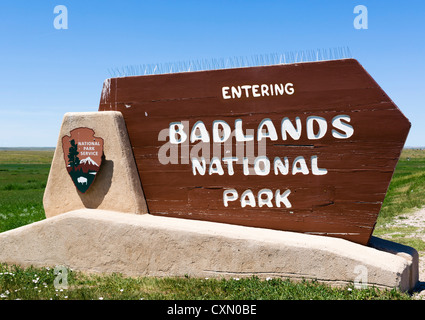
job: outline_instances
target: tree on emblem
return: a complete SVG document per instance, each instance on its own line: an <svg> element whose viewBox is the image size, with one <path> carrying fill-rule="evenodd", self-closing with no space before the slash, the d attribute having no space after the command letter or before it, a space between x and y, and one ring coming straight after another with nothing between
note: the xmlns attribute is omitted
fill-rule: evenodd
<svg viewBox="0 0 425 320"><path fill-rule="evenodd" d="M70 166L71 168L72 166L72 171L75 171L75 167L76 167L80 164L80 160L78 157L79 152L78 152L77 148L77 144L76 144L74 139L70 140L71 146L69 149L68 158L68 162Z"/></svg>

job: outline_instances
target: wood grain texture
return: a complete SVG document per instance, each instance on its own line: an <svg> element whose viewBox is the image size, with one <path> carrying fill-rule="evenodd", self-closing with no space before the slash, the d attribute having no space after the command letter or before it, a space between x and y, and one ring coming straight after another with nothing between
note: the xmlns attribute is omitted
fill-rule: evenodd
<svg viewBox="0 0 425 320"><path fill-rule="evenodd" d="M339 237L363 244L368 243L393 173L410 128L410 123L386 94L355 59L219 70L106 79L100 101L99 111L118 110L124 116L150 214L213 221ZM272 121L278 133L278 141L266 140L266 156L271 162L271 172L265 176L243 174L243 164L234 164L234 175L228 175L227 166L223 163L224 174L193 175L189 156L181 157L185 150L179 149L178 164L160 164L158 153L167 141L159 141L160 132L174 122L188 121L190 130L197 121L202 121L212 138L213 120L224 120L234 129L236 119L242 119L244 131L251 128L256 134L259 124L267 117ZM289 199L293 207L241 207L240 201L231 201L226 208L223 203L223 190L236 189L239 195L249 188L255 195L264 188L273 191L291 189ZM221 87L260 84L288 83L292 83L295 91L292 95L249 97L223 99ZM287 157L290 164L299 156L303 156L310 171L309 175L297 174L273 174L273 159ZM316 140L308 139L305 127L309 116L317 116L326 119L329 128L323 138ZM337 139L332 136L332 119L339 115L348 115L354 132L348 139ZM281 139L281 122L286 116L295 124L295 118L299 117L303 127L300 139ZM311 156L317 156L319 167L328 170L326 175L311 175ZM220 148L222 157L226 156L223 145L210 143L208 162ZM235 156L237 149L234 139L229 151ZM187 146L189 151L199 146L196 141Z"/></svg>

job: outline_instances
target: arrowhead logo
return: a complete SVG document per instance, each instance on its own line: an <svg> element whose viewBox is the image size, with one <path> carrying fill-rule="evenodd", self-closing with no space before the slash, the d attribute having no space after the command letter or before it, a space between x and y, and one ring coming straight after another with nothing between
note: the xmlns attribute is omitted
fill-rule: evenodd
<svg viewBox="0 0 425 320"><path fill-rule="evenodd" d="M74 184L79 192L85 193L93 183L102 163L103 149L104 142L102 138L96 137L93 129L82 127L84 128L77 128L71 131L69 136L65 135L62 139L62 146L66 168Z"/></svg>

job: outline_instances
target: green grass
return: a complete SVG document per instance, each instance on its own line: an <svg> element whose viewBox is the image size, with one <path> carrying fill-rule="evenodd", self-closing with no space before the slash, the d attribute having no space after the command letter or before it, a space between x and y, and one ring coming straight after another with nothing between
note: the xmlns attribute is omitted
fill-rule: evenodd
<svg viewBox="0 0 425 320"><path fill-rule="evenodd" d="M377 226L378 226L389 222L399 215L410 212L425 205L425 150L408 149L404 149L399 160L378 218Z"/></svg>
<svg viewBox="0 0 425 320"><path fill-rule="evenodd" d="M404 149L398 163L389 187L388 191L381 209L373 235L379 237L385 238L415 248L421 255L425 250L425 242L421 239L425 231L412 227L402 227L392 226L391 223L402 218L401 215L410 213L425 206L425 150L411 149Z"/></svg>
<svg viewBox="0 0 425 320"><path fill-rule="evenodd" d="M376 226L373 235L415 248L421 256L425 250L425 243L422 239L424 231L411 226L392 226L391 223L402 220L402 214L408 214L416 210L425 206L425 150L413 149L404 149L399 160L378 218Z"/></svg>
<svg viewBox="0 0 425 320"><path fill-rule="evenodd" d="M344 288L334 288L312 281L294 282L283 279L261 280L257 278L227 280L223 279L171 278L137 277L125 277L119 274L107 275L91 275L80 272L70 271L68 275L68 289L59 290L54 287L55 276L52 268L22 268L0 264L0 299L147 299L218 299L222 300L267 299L294 299L298 300L321 299L410 299L410 295L394 290L381 290L370 288L361 290L348 286ZM42 199L53 154L52 150L31 151L17 150L0 151L0 232L45 219ZM400 215L425 205L425 150L404 150L391 183L378 220L374 235L379 235L386 231L384 225ZM417 230L404 228L400 233L394 232L393 240L399 242L406 241L406 233L420 232ZM416 238L408 240L409 244L420 250L425 250L425 243Z"/></svg>
<svg viewBox="0 0 425 320"><path fill-rule="evenodd" d="M0 300L4 299L47 300L70 300L74 299L95 300L160 300L164 299L191 300L308 300L405 300L410 299L410 295L394 290L380 290L373 287L361 290L348 286L344 288L334 288L312 281L304 281L296 283L288 280L281 279L261 280L256 277L240 279L215 279L183 278L125 277L119 274L105 275L95 275L72 271L68 271L66 279L67 289L61 289L54 284L56 276L53 271L53 267L41 268L24 268L0 264ZM64 284L62 279L59 284Z"/></svg>
<svg viewBox="0 0 425 320"><path fill-rule="evenodd" d="M54 153L54 148L43 148L43 150L29 150L17 148L16 149L6 150L0 150L0 164L50 164Z"/></svg>
<svg viewBox="0 0 425 320"><path fill-rule="evenodd" d="M0 161L0 232L19 227L45 218L44 208L42 202L43 195L47 180L48 173L50 168L50 164L5 164Z"/></svg>

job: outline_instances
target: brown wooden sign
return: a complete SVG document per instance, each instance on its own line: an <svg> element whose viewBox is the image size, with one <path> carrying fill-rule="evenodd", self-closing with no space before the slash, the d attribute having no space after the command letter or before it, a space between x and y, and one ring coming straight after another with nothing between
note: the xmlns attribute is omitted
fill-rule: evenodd
<svg viewBox="0 0 425 320"><path fill-rule="evenodd" d="M339 237L363 244L368 243L395 167L411 125L397 107L355 59L329 61L157 75L114 78L104 81L99 110L120 110L124 116L150 214L219 222Z"/></svg>

